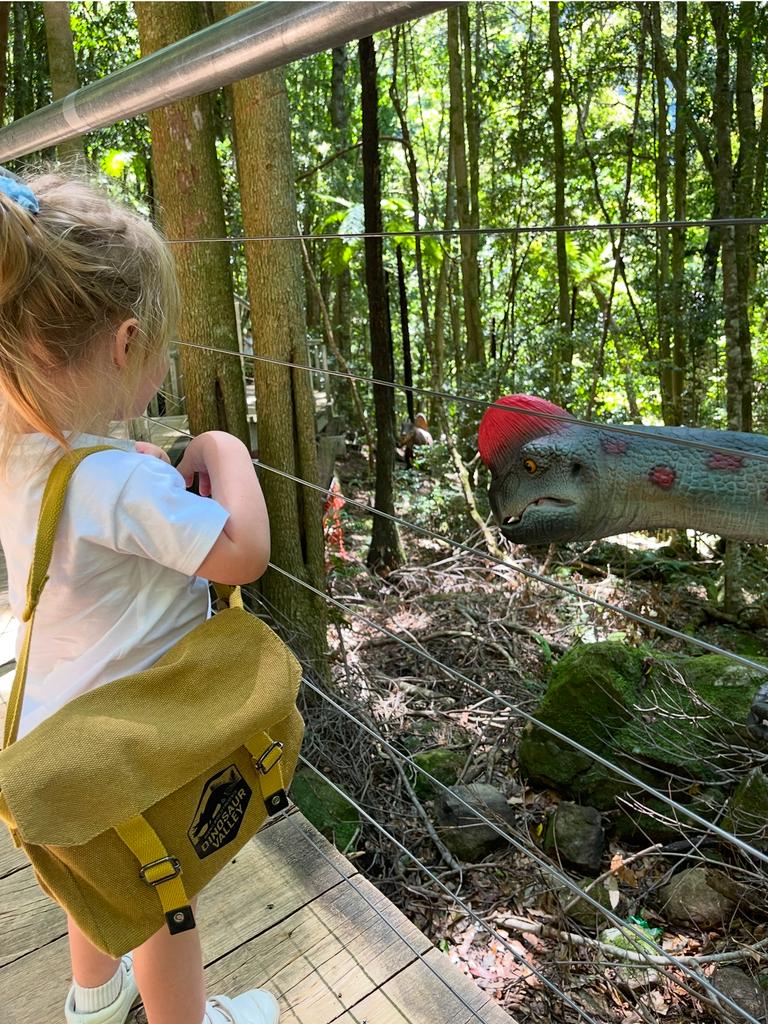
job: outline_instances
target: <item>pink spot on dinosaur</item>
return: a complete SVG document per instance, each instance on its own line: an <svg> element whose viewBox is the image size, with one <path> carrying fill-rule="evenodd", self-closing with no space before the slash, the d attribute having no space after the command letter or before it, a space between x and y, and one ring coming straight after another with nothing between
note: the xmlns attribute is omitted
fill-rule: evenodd
<svg viewBox="0 0 768 1024"><path fill-rule="evenodd" d="M602 449L606 454L613 455L622 455L626 453L629 447L628 442L618 438L611 437L602 439L601 444Z"/></svg>
<svg viewBox="0 0 768 1024"><path fill-rule="evenodd" d="M722 453L711 453L707 461L708 468L718 470L725 470L736 471L744 468L744 461L742 456Z"/></svg>
<svg viewBox="0 0 768 1024"><path fill-rule="evenodd" d="M671 488L674 484L676 480L676 474L675 470L668 466L657 466L649 471L649 480L655 485L665 490Z"/></svg>

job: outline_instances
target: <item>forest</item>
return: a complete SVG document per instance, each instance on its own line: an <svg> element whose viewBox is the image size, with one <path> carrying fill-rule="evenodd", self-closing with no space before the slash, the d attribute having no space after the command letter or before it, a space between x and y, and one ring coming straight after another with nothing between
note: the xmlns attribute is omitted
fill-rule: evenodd
<svg viewBox="0 0 768 1024"><path fill-rule="evenodd" d="M268 502L273 566L247 598L286 637L305 667L306 759L292 792L302 811L456 963L518 1021L768 1021L767 932L768 600L767 596L768 258L765 199L768 146L768 6L757 2L494 2L465 3L61 143L8 164L15 173L51 161L90 175L159 224L173 248L184 306L170 377L130 436L160 443L176 457L190 435L226 429L248 443ZM537 396L573 415L610 455L625 451L613 427L650 428L650 437L702 437L711 470L755 472L747 499L737 486L673 520L632 513L615 531L517 542L488 494L493 465L478 447L478 428L489 404L508 395ZM5 125L250 6L241 2L15 2L0 3L0 107ZM651 481L666 494L674 457L656 455ZM443 883L441 888L392 842L399 836ZM470 803L504 827L477 826ZM445 888L473 907L480 920L456 907ZM326 785L325 775L345 786L346 800Z"/></svg>

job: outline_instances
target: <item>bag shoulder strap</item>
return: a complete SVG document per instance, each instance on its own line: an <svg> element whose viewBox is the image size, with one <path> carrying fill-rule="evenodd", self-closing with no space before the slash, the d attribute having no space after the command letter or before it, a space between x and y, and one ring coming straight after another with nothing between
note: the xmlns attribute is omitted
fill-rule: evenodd
<svg viewBox="0 0 768 1024"><path fill-rule="evenodd" d="M103 445L72 450L59 459L50 474L42 498L32 564L28 578L25 608L21 620L27 623L24 639L17 663L14 680L8 704L4 732L3 749L16 741L26 680L31 635L35 613L42 591L47 581L56 533L64 506L68 484L75 470L86 457L98 451L112 450L112 446Z"/></svg>

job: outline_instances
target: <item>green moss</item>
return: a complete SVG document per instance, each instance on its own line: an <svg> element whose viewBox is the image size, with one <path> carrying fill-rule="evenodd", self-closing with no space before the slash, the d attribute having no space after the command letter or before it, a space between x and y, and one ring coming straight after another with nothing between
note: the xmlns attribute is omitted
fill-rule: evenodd
<svg viewBox="0 0 768 1024"><path fill-rule="evenodd" d="M726 795L722 782L724 775L740 767L739 755L732 751L753 744L745 724L753 697L765 675L715 654L692 658L679 655L662 656L648 648L629 648L620 643L606 642L576 647L562 658L552 672L549 687L536 713L536 718L644 781L709 817L711 806L721 805ZM618 809L617 798L633 791L633 787L610 770L535 725L527 728L518 746L518 759L523 776L604 810ZM637 830L637 820L650 835L662 837L671 831L653 816L631 813L616 824L625 835ZM655 806L640 792L640 800L663 817L670 813L664 805Z"/></svg>
<svg viewBox="0 0 768 1024"><path fill-rule="evenodd" d="M311 772L298 771L294 777L291 788L291 797L308 821L342 852L347 852L352 848L360 829L360 820L356 810L327 783Z"/></svg>
<svg viewBox="0 0 768 1024"><path fill-rule="evenodd" d="M425 771L447 786L453 785L456 781L465 764L467 756L457 751L437 748L433 750L417 753L412 756L413 761ZM418 796L422 798L428 798L441 790L419 772L415 772L414 789Z"/></svg>

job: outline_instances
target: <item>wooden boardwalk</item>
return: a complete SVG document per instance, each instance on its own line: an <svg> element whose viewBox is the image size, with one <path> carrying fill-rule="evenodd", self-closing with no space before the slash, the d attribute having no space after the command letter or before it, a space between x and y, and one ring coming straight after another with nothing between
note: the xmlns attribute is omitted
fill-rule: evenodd
<svg viewBox="0 0 768 1024"><path fill-rule="evenodd" d="M267 986L281 1002L281 1024L510 1024L511 1018L488 998L296 811L262 829L200 896L198 915L209 992L235 995L252 987ZM1 1024L61 1024L70 974L65 917L60 908L42 893L23 854L14 849L6 830L0 825L0 1017ZM0 727L11 676L9 664L0 669ZM147 1024L140 1006L129 1017L131 1024ZM8 596L0 590L0 623Z"/></svg>

